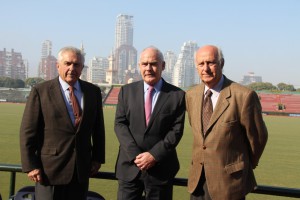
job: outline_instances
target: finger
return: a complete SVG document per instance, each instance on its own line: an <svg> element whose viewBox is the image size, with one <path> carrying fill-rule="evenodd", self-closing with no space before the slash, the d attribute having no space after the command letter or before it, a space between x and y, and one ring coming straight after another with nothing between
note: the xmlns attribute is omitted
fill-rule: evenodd
<svg viewBox="0 0 300 200"><path fill-rule="evenodd" d="M42 178L41 179L41 175L37 175L36 178L37 176L36 180L37 182L41 182Z"/></svg>

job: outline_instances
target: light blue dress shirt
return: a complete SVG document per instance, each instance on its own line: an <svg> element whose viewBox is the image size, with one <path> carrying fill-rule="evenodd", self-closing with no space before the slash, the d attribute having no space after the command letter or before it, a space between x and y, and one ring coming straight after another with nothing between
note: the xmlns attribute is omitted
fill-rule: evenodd
<svg viewBox="0 0 300 200"><path fill-rule="evenodd" d="M64 98L69 115L73 123L74 126L75 122L75 118L74 116L72 107L70 97L70 93L68 89L70 87L69 84L59 77L60 86L62 94ZM74 87L74 93L79 103L82 110L83 110L83 94L81 90L80 85L78 81L76 81L76 82L73 87Z"/></svg>

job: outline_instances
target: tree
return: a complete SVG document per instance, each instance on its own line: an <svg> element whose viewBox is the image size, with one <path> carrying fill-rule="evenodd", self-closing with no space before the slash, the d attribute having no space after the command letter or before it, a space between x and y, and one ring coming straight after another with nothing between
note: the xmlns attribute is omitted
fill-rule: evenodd
<svg viewBox="0 0 300 200"><path fill-rule="evenodd" d="M14 79L7 77L0 77L0 87L15 88L23 88L25 85L24 81L20 79Z"/></svg>
<svg viewBox="0 0 300 200"><path fill-rule="evenodd" d="M31 78L27 78L25 81L26 86L32 87L33 86L39 83L44 82L44 79L38 77L35 77Z"/></svg>
<svg viewBox="0 0 300 200"><path fill-rule="evenodd" d="M295 91L295 89L293 85L287 84L280 82L282 83L278 83L277 86L277 88L282 91Z"/></svg>
<svg viewBox="0 0 300 200"><path fill-rule="evenodd" d="M246 86L256 91L267 90L275 90L277 89L276 86L275 86L268 82L254 82L256 83L252 83Z"/></svg>

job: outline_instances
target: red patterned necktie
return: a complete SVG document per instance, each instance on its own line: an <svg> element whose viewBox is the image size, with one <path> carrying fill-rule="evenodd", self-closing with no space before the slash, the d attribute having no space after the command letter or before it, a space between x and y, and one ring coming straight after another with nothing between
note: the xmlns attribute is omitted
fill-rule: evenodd
<svg viewBox="0 0 300 200"><path fill-rule="evenodd" d="M152 93L154 89L154 87L153 86L149 86L148 91L146 96L145 105L145 111L146 125L148 126L149 121L151 116L152 108Z"/></svg>
<svg viewBox="0 0 300 200"><path fill-rule="evenodd" d="M202 128L204 129L202 129L204 136L207 130L210 119L213 112L213 107L211 98L212 94L211 90L207 90L206 94L206 98L204 99L202 111Z"/></svg>
<svg viewBox="0 0 300 200"><path fill-rule="evenodd" d="M69 87L70 95L71 104L72 106L73 112L75 119L75 127L77 128L80 122L81 118L81 109L79 105L78 101L74 93L74 87L72 86Z"/></svg>

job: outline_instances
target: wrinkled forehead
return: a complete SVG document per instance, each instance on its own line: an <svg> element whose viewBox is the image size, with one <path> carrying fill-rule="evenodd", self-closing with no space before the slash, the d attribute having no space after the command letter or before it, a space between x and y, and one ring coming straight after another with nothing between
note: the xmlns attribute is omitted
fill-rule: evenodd
<svg viewBox="0 0 300 200"><path fill-rule="evenodd" d="M217 53L216 53L212 51L199 51L198 53L197 51L196 57L196 61L215 61L219 58L218 57Z"/></svg>
<svg viewBox="0 0 300 200"><path fill-rule="evenodd" d="M154 52L145 52L141 54L140 58L140 62L159 62L160 60L158 54Z"/></svg>

